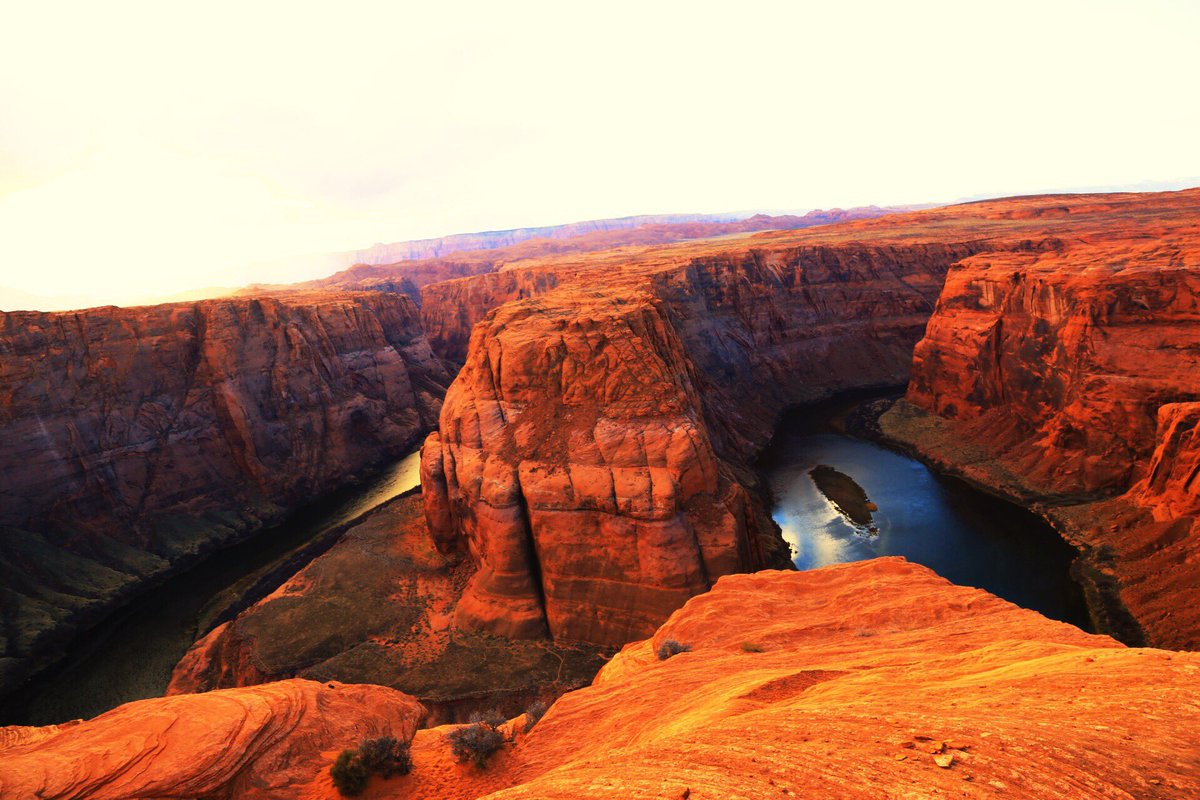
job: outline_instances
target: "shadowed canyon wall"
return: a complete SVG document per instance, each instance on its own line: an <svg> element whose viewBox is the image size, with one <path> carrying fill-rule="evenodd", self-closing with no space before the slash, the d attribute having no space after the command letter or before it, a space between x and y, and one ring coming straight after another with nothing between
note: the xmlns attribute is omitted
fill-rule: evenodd
<svg viewBox="0 0 1200 800"><path fill-rule="evenodd" d="M909 401L887 416L890 435L978 483L1031 505L1058 503L1051 518L1088 554L1093 584L1111 576L1119 614L1174 616L1180 630L1197 630L1178 604L1188 598L1193 503L1195 395L1191 393L1191 261L1181 243L1194 233L1198 192L1171 194L1017 198L812 228L652 246L561 253L501 265L493 272L424 286L419 324L408 300L382 291L365 296L406 309L430 374L462 362L422 453L424 525L407 517L385 536L363 539L312 565L276 594L197 645L176 673L177 690L239 684L296 674L413 686L388 663L438 640L424 668L435 673L450 634L613 646L648 635L674 610L727 574L789 563L751 464L786 407L851 389L903 384L916 364ZM391 575L416 594L397 601L373 581L362 581L363 603L392 606L356 619L352 636L311 624L340 594L333 589L353 570ZM271 637L313 644L283 656L260 644ZM411 535L428 535L433 551L414 546ZM1137 573L1117 564L1146 565L1140 589Z"/></svg>
<svg viewBox="0 0 1200 800"><path fill-rule="evenodd" d="M0 315L0 434L7 445L0 463L3 502L0 506L0 572L4 604L0 687L9 689L33 666L43 662L77 627L90 623L144 583L266 524L385 460L408 452L434 423L449 377L424 338L416 307L405 296L373 293L211 301L128 309L103 308L61 313L14 312Z"/></svg>
<svg viewBox="0 0 1200 800"><path fill-rule="evenodd" d="M1144 571L1114 571L1134 617L1165 613L1192 595L1190 523L1175 515L1190 505L1191 407L1158 408L1195 400L1194 241L1199 191L1163 194L1017 198L888 217L809 231L766 233L737 241L696 242L639 251L584 254L563 261L555 282L532 283L532 272L498 292L491 286L476 306L508 300L474 329L463 370L447 397L438 433L427 440L422 466L427 515L434 538L444 549L464 548L479 567L455 615L459 624L519 636L550 635L614 644L644 633L668 609L721 575L769 564L780 553L747 464L769 437L782 408L851 388L903 383L948 269L952 275L917 357L910 402L931 402L929 385L945 385L933 411L957 419L979 408L984 421L952 436L1004 458L1029 491L1013 495L1025 503L1112 496L1137 485L1129 503L1146 512L1127 546L1121 534L1084 520L1065 531L1075 542L1128 565L1142 558L1137 549L1169 550ZM1177 613L1176 622L1194 638L1197 622ZM1118 630L1123 622L1099 612L1101 625ZM1003 494L995 473L978 483ZM1157 445L1159 467L1146 478Z"/></svg>

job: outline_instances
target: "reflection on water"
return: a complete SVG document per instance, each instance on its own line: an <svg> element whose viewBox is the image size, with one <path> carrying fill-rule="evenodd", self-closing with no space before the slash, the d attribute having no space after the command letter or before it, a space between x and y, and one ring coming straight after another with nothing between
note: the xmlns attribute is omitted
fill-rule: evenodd
<svg viewBox="0 0 1200 800"><path fill-rule="evenodd" d="M760 466L775 498L773 517L794 549L794 562L800 570L888 555L898 555L931 568L954 583L983 588L1021 606L1034 609L1047 616L1091 629L1081 589L1068 572L1075 553L1045 522L1033 514L978 491L958 481L938 476L916 459L814 424L814 417L824 411L801 410L785 418ZM817 488L808 471L824 463L852 477L879 508L873 515L878 535L869 535L846 519Z"/></svg>
<svg viewBox="0 0 1200 800"><path fill-rule="evenodd" d="M31 682L0 714L0 724L49 724L90 717L129 701L163 695L174 667L194 641L208 631L231 605L236 609L269 593L307 561L336 540L339 528L393 498L419 485L420 452L415 452L379 472L363 484L345 488L297 512L290 521L218 553L142 595L97 628L80 638L64 664Z"/></svg>

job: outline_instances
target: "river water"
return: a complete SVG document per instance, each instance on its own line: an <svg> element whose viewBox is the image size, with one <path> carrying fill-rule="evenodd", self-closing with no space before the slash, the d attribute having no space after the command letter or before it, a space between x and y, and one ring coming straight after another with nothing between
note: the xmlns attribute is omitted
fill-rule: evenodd
<svg viewBox="0 0 1200 800"><path fill-rule="evenodd" d="M1076 553L1048 524L1032 513L977 490L958 480L939 476L914 458L839 431L836 422L846 403L802 408L786 416L758 466L774 495L772 515L792 547L797 568L806 569L894 554L929 567L956 584L978 587L1051 618L1092 630L1082 590L1072 578L1069 570ZM817 465L830 466L853 479L877 507L872 516L877 533L851 523L817 487L809 473Z"/></svg>
<svg viewBox="0 0 1200 800"><path fill-rule="evenodd" d="M414 452L358 485L344 488L300 510L287 522L210 556L204 561L143 594L98 627L81 636L64 662L31 681L0 713L0 724L44 725L93 716L130 701L163 695L174 667L193 642L244 607L271 592L314 557L334 543L347 525L385 502L419 486L419 452Z"/></svg>

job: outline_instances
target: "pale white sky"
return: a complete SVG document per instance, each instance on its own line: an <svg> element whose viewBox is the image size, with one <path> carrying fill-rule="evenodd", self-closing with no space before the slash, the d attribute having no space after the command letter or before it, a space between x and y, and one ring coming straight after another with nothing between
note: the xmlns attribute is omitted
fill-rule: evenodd
<svg viewBox="0 0 1200 800"><path fill-rule="evenodd" d="M246 267L253 262L441 234L644 213L824 207L948 200L966 196L1200 176L1200 2L909 2L551 3L337 3L318 13L310 3L0 2L0 285L43 295L72 294L110 302L280 277Z"/></svg>

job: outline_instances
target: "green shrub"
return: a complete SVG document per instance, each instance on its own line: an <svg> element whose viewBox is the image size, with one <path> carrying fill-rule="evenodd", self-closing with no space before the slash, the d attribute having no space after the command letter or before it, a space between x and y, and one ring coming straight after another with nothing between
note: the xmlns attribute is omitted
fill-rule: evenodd
<svg viewBox="0 0 1200 800"><path fill-rule="evenodd" d="M676 655L687 652L692 651L692 646L673 639L666 639L659 647L657 651L657 656L659 660L664 661Z"/></svg>
<svg viewBox="0 0 1200 800"><path fill-rule="evenodd" d="M453 757L459 762L471 761L478 769L484 769L491 755L503 746L504 738L496 726L478 720L452 730L446 737L450 744Z"/></svg>
<svg viewBox="0 0 1200 800"><path fill-rule="evenodd" d="M338 756L330 770L332 780L341 795L353 797L359 795L366 789L371 775L379 775L384 778L409 774L413 766L409 744L390 736L385 736L362 741L357 749L345 749Z"/></svg>
<svg viewBox="0 0 1200 800"><path fill-rule="evenodd" d="M397 775L405 775L411 772L413 764L409 744L390 736L364 740L358 748L358 754L369 772L387 778Z"/></svg>
<svg viewBox="0 0 1200 800"><path fill-rule="evenodd" d="M346 749L341 752L330 769L332 780L339 793L345 796L356 796L361 794L366 788L370 776L370 772L355 749Z"/></svg>

